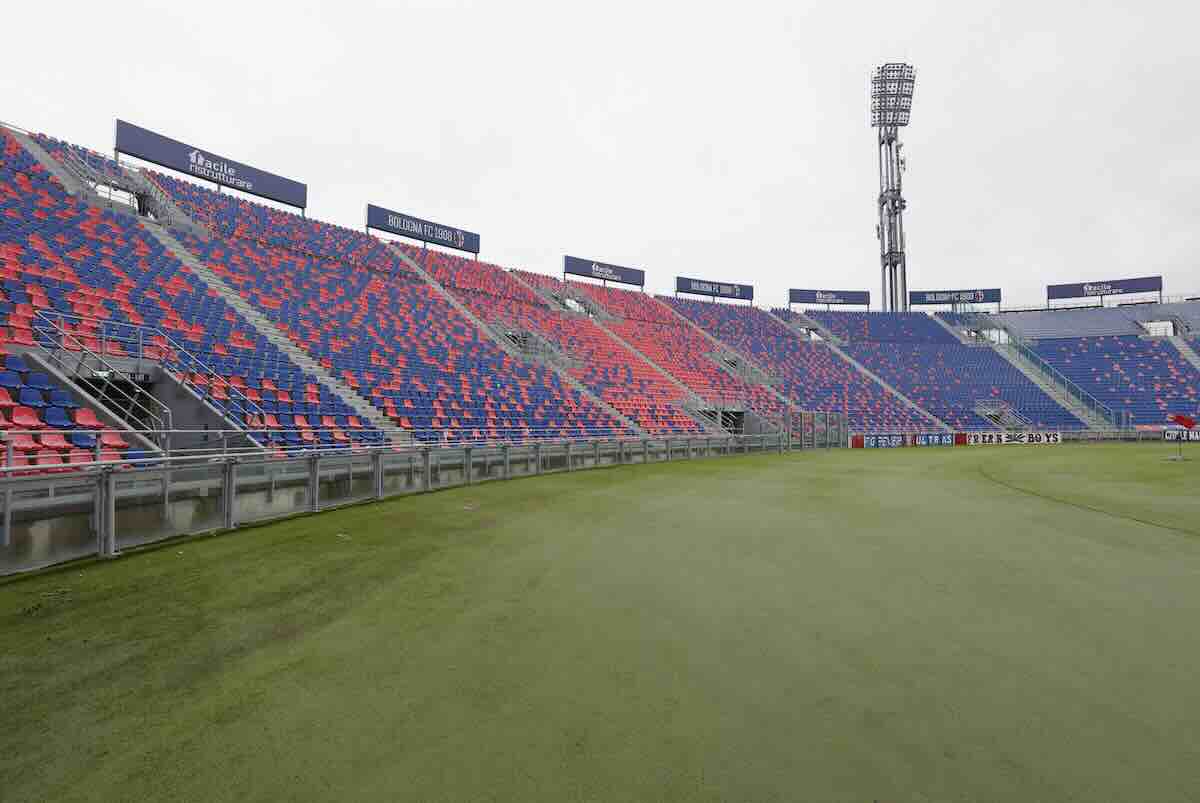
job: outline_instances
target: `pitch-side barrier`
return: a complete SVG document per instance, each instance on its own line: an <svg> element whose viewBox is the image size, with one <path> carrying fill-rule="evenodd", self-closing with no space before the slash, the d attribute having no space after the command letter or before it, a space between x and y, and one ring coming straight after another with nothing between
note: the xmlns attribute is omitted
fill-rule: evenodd
<svg viewBox="0 0 1200 803"><path fill-rule="evenodd" d="M81 464L6 466L0 472L0 575L18 573L88 557L114 557L126 550L181 536L228 530L244 525L396 496L520 477L614 466L793 451L808 448L842 448L846 443L845 419L830 414L820 429L806 434L787 432L747 435L710 435L565 439L537 438L514 442L471 441L445 445L415 442L410 445L303 449L234 447L223 437L215 448L166 453L143 452L133 459L94 459Z"/></svg>

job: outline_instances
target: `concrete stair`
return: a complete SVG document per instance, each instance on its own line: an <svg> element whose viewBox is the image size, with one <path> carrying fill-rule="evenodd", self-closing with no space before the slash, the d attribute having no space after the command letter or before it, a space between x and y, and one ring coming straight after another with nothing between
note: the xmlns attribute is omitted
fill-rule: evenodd
<svg viewBox="0 0 1200 803"><path fill-rule="evenodd" d="M573 289L564 283L563 297L568 297L575 300L592 314L587 316L591 322L604 332L614 341L642 360L660 375L684 394L684 401L678 406L707 431L723 435L725 431L716 418L702 412L712 406L700 397L693 391L651 360L638 349L615 333L606 325L607 321L617 320L617 317L605 310L583 292ZM550 301L558 314L571 315L582 314L563 307L560 300L548 292L526 283L516 272L510 272L510 276L525 288Z"/></svg>
<svg viewBox="0 0 1200 803"><path fill-rule="evenodd" d="M411 443L411 434L397 427L367 400L350 388L282 334L275 324L243 298L222 278L197 259L165 228L153 222L143 221L144 228L172 252L204 283L219 294L253 326L303 370L314 375L343 401L353 409L360 418L386 433L392 443Z"/></svg>
<svg viewBox="0 0 1200 803"><path fill-rule="evenodd" d="M1179 336L1173 336L1169 338L1183 357L1187 360L1200 372L1200 356L1192 345L1186 338Z"/></svg>
<svg viewBox="0 0 1200 803"><path fill-rule="evenodd" d="M530 357L507 338L477 317L472 311L442 285L419 264L398 247L389 244L389 248L402 262L416 273L441 296L473 324L503 351L519 362L528 362ZM552 361L542 363L551 369L566 383L602 409L632 432L640 435L645 433L636 423L602 400L588 388L567 372L563 366L557 365Z"/></svg>
<svg viewBox="0 0 1200 803"><path fill-rule="evenodd" d="M72 195L79 197L86 202L95 205L91 199L95 196L92 190L62 164L41 147L33 138L22 131L6 127L5 130L16 139L21 146L32 156Z"/></svg>
<svg viewBox="0 0 1200 803"><path fill-rule="evenodd" d="M1038 365L1022 354L1015 346L1007 344L992 344L991 347L1052 399L1085 423L1089 429L1105 430L1114 428L1114 424L1106 418L1090 409L1079 401L1076 396L1064 388L1061 382L1057 381Z"/></svg>
<svg viewBox="0 0 1200 803"><path fill-rule="evenodd" d="M842 339L817 320L809 317L803 313L795 313L797 317L796 320L790 323L780 318L772 312L770 314L790 329L798 330L802 328L817 332L825 342L840 345L844 344Z"/></svg>
<svg viewBox="0 0 1200 803"><path fill-rule="evenodd" d="M903 404L941 430L951 432L955 430L944 422L912 401L887 382L853 358L840 347L840 341L813 320L801 314L797 321L790 323L769 312L778 321L784 326L797 332L797 337L801 336L799 331L801 327L818 331L824 339L822 343L861 373L896 397Z"/></svg>
<svg viewBox="0 0 1200 803"><path fill-rule="evenodd" d="M976 346L980 345L979 341L964 334L956 329L937 315L928 316L937 323L950 334L956 338L961 344Z"/></svg>
<svg viewBox="0 0 1200 803"><path fill-rule="evenodd" d="M775 388L773 384L777 379L767 370L750 357L715 337L672 306L655 299L656 302L673 314L683 324L688 326L711 344L715 350L715 355L706 355L720 368L746 383L763 387L771 393L789 411L796 406L793 401ZM735 370L724 361L731 360L739 363L741 370Z"/></svg>
<svg viewBox="0 0 1200 803"><path fill-rule="evenodd" d="M678 406L709 432L718 433L725 432L716 422L699 411L715 407L710 401L704 399L694 391L652 360L639 349L612 330L607 323L598 318L593 318L592 322L612 339L643 361L684 394L684 401Z"/></svg>

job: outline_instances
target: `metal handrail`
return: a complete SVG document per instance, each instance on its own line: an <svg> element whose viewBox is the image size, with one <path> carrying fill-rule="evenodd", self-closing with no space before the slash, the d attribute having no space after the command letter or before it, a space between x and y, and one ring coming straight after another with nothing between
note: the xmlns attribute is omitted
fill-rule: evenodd
<svg viewBox="0 0 1200 803"><path fill-rule="evenodd" d="M1023 356L1048 375L1065 390L1081 402L1086 407L1104 418L1115 426L1119 423L1112 410L1048 363L1020 338L1014 339L1010 332L1010 344Z"/></svg>
<svg viewBox="0 0 1200 803"><path fill-rule="evenodd" d="M192 448L117 460L98 460L99 456L111 450L98 448L92 452L98 458L85 463L65 463L48 466L26 465L12 465L13 448L10 439L7 444L7 458L0 468L0 479L10 476L105 468L123 468L146 466L173 468L233 460L251 459L259 462L300 457L348 457L369 455L374 453L403 454L458 451L464 449L490 449L565 446L622 443L630 444L695 443L731 438L743 439L774 437L786 437L788 433L765 435L708 434L639 436L613 433L570 438L556 437L531 438L524 440L466 440L445 444L418 442L403 445L391 444L332 447L323 444L297 447L280 446L267 450L222 445L219 449ZM242 430L174 430L174 434L203 433L212 435L245 434ZM43 430L8 430L4 436L18 434L39 435ZM91 434L110 432L129 434L139 430L86 430ZM299 432L299 429L279 429L270 432ZM53 450L41 449L30 453L36 461L37 452Z"/></svg>
<svg viewBox="0 0 1200 803"><path fill-rule="evenodd" d="M89 347L73 333L65 329L61 324L65 317L61 312L57 324L43 309L35 310L35 332L58 344L57 352L46 345L41 337L35 339L36 345L44 354L49 362L65 370L69 367L63 355L75 352L80 357L70 375L79 377L88 356L103 368L91 368L89 379L103 378L102 394L110 399L114 390L125 401L131 405L126 412L136 409L158 425L155 429L158 433L172 428L171 410L168 406L140 388L136 394L131 394L110 380L113 375L121 375L120 371ZM156 411L142 401L143 397L150 400ZM104 372L104 377L97 377L98 370ZM77 348L68 348L67 342ZM44 325L39 327L38 322Z"/></svg>

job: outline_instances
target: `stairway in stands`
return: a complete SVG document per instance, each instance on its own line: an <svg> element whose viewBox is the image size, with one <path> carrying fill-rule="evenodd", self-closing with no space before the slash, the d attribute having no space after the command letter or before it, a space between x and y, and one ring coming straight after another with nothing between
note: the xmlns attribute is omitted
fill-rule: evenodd
<svg viewBox="0 0 1200 803"><path fill-rule="evenodd" d="M1085 423L1089 429L1102 430L1111 429L1115 426L1112 421L1080 402L1077 393L1073 394L1066 389L1072 384L1064 377L1051 375L1046 369L1045 363L1039 364L1033 361L1012 344L993 344L992 348L1002 357L1020 371L1053 400Z"/></svg>
<svg viewBox="0 0 1200 803"><path fill-rule="evenodd" d="M876 374L865 367L841 347L842 339L820 322L801 313L792 313L793 317L786 320L773 312L769 313L785 326L799 333L803 330L816 331L822 338L824 343L833 353L852 366L860 373L893 396L904 405L938 428L944 431L953 431L950 426L914 402Z"/></svg>
<svg viewBox="0 0 1200 803"><path fill-rule="evenodd" d="M682 324L689 327L708 342L715 349L712 353L705 356L715 362L720 367L748 384L761 386L780 401L785 407L791 408L794 403L774 387L777 380L770 372L745 353L720 340L669 304L662 305L676 316Z"/></svg>
<svg viewBox="0 0 1200 803"><path fill-rule="evenodd" d="M1182 336L1173 336L1169 338L1181 355L1200 371L1200 354L1198 354L1193 346L1193 342Z"/></svg>
<svg viewBox="0 0 1200 803"><path fill-rule="evenodd" d="M241 323L227 316L224 321L249 327L258 346L273 353L260 357L259 364L270 365L268 372L286 374L301 367L316 383L301 391L305 408L320 407L321 413L307 412L311 418L306 427L336 409L338 415L355 414L367 424L351 423L357 438L372 439L372 430L394 431L394 426L318 364L300 352L251 306L193 255L163 224L168 221L190 236L207 237L207 229L186 217L158 187L138 170L127 169L103 155L38 134L30 135L5 129L76 201L96 209L108 209L157 243L168 260L185 269L171 278L170 296L186 288L193 296L198 289L189 282L198 282L215 301L226 306L228 316L240 315ZM262 413L257 404L233 405L223 404L231 398L210 384L207 377L195 383L197 392L208 397L209 403L222 408L221 414L231 423L250 429L291 426L290 418L286 424L250 424L247 415ZM195 372L196 355L176 354L186 362L172 366L186 374ZM227 392L239 397L239 389L225 384L228 377L217 379ZM180 319L172 323L187 325L203 325L191 320ZM408 440L407 433L392 438L396 443Z"/></svg>
<svg viewBox="0 0 1200 803"><path fill-rule="evenodd" d="M487 336L503 351L520 362L526 361L529 357L512 342L483 321L453 293L449 291L403 249L394 244L388 245L401 261L418 275L444 299L474 324L479 331ZM644 434L643 430L635 422L601 399L569 373L559 361L551 359L543 362L546 366L554 370L561 379L615 419L635 434Z"/></svg>
<svg viewBox="0 0 1200 803"><path fill-rule="evenodd" d="M144 227L177 256L197 277L218 294L282 352L305 371L316 376L345 403L355 410L360 417L385 433L394 443L408 443L411 439L408 434L399 430L375 407L348 387L336 376L295 345L264 315L210 268L199 260L165 228L147 220Z"/></svg>

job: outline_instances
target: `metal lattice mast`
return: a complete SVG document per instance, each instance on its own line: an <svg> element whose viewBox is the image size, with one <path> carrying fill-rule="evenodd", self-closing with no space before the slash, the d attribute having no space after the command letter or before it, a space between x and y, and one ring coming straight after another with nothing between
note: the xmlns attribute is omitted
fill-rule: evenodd
<svg viewBox="0 0 1200 803"><path fill-rule="evenodd" d="M876 68L871 80L871 125L878 131L879 183L877 235L880 245L883 311L905 311L909 309L907 291L905 242L903 215L906 204L902 194L902 174L905 167L898 130L909 123L915 79L914 67L901 63L888 63Z"/></svg>

